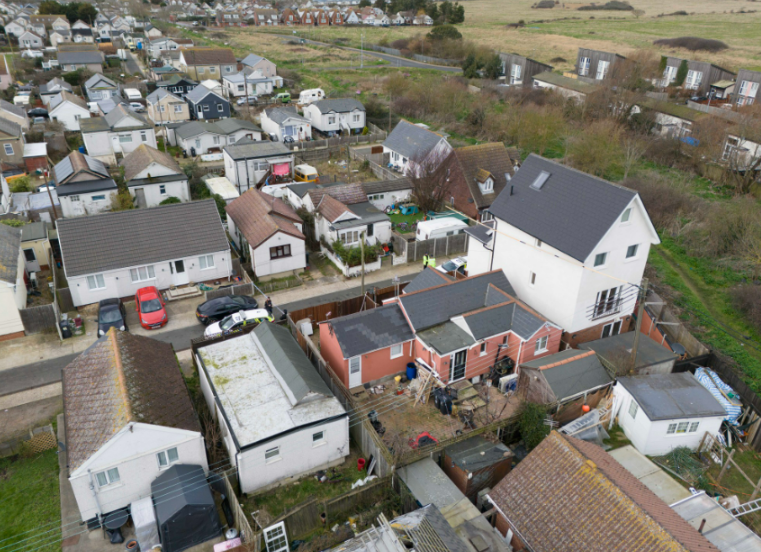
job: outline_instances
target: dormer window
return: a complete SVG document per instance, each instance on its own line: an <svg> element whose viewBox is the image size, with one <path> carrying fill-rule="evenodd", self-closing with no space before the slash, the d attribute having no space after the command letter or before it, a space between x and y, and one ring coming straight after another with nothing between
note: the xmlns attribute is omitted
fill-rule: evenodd
<svg viewBox="0 0 761 552"><path fill-rule="evenodd" d="M483 182L479 184L482 193L493 193L494 188L494 184L493 179L490 177Z"/></svg>

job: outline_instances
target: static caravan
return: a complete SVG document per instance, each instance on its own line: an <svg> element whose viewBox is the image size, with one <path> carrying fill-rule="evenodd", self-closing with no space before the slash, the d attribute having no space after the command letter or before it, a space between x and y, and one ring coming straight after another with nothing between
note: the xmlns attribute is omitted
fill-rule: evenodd
<svg viewBox="0 0 761 552"><path fill-rule="evenodd" d="M421 241L438 238L441 238L462 233L468 226L465 222L454 217L445 217L427 221L419 222L417 227L416 240Z"/></svg>

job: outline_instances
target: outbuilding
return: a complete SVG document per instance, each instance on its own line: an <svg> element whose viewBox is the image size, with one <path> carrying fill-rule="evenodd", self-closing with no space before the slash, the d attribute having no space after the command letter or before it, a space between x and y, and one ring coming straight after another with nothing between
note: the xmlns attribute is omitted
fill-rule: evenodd
<svg viewBox="0 0 761 552"><path fill-rule="evenodd" d="M670 374L673 370L677 357L666 345L662 345L642 333L639 338L634 372L638 375L657 374ZM629 361L634 344L636 332L628 332L581 344L580 348L594 351L604 363L617 367Z"/></svg>
<svg viewBox="0 0 761 552"><path fill-rule="evenodd" d="M475 502L478 494L481 489L494 487L510 470L512 466L513 454L507 446L500 442L491 442L481 436L477 436L447 447L443 452L442 469L454 483L471 501Z"/></svg>
<svg viewBox="0 0 761 552"><path fill-rule="evenodd" d="M692 450L697 449L705 433L717 435L726 414L724 408L713 396L692 374L685 372L670 374L656 374L644 376L620 377L614 389L614 401L613 412L618 414L618 423L634 446L643 454L650 456L663 455L678 447L686 447Z"/></svg>

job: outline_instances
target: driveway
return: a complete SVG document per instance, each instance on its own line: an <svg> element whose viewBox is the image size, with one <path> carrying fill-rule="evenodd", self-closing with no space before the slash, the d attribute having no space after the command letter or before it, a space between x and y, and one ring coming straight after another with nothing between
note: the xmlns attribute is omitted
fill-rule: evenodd
<svg viewBox="0 0 761 552"><path fill-rule="evenodd" d="M127 58L125 61L126 69L128 73L133 75L138 74L144 76L141 64L137 60L134 55L131 51L127 51Z"/></svg>

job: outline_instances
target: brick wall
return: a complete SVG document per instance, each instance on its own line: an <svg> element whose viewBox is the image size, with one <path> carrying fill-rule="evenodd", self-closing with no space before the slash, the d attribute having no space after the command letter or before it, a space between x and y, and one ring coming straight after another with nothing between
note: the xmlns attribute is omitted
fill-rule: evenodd
<svg viewBox="0 0 761 552"><path fill-rule="evenodd" d="M577 348L580 344L599 339L602 337L603 328L608 322L592 326L591 326L583 330L572 333L564 332L562 336L562 342L569 345L573 348ZM620 333L625 333L629 330L633 321L633 317L627 316L622 321Z"/></svg>

